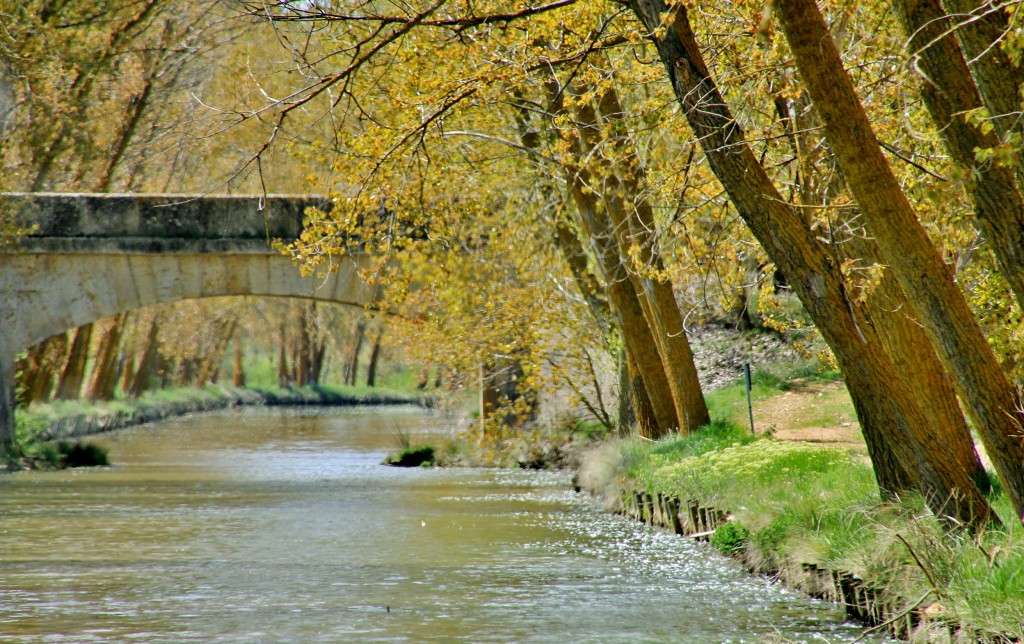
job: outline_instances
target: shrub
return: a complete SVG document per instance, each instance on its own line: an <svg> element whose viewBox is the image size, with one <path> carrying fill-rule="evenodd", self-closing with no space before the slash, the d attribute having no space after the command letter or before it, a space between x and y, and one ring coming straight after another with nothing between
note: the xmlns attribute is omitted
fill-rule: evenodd
<svg viewBox="0 0 1024 644"><path fill-rule="evenodd" d="M62 462L62 467L81 467L104 466L109 465L108 451L95 443L70 443L61 441L58 445L58 449L63 457Z"/></svg>
<svg viewBox="0 0 1024 644"><path fill-rule="evenodd" d="M710 541L711 545L720 551L726 554L732 554L740 552L745 549L750 537L750 531L742 525L734 521L730 521L718 527L712 536Z"/></svg>
<svg viewBox="0 0 1024 644"><path fill-rule="evenodd" d="M391 455L385 459L384 464L400 467L419 467L432 465L435 461L435 449L431 446L423 446L415 448L411 447L403 449L396 455Z"/></svg>

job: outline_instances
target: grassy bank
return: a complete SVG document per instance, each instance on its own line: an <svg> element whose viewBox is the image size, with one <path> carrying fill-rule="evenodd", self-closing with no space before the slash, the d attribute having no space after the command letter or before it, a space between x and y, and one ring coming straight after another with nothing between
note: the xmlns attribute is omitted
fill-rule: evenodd
<svg viewBox="0 0 1024 644"><path fill-rule="evenodd" d="M74 401L55 401L18 410L16 416L16 441L14 451L7 458L9 467L31 467L43 463L52 463L58 442L77 440L89 435L105 432L190 413L209 411L242 404L291 405L356 405L423 404L421 397L396 391L364 387L243 388L210 385L202 388L181 388L150 391L138 398L96 402Z"/></svg>
<svg viewBox="0 0 1024 644"><path fill-rule="evenodd" d="M692 500L728 512L729 522L717 528L711 541L723 551L740 558L751 570L777 576L799 588L808 566L850 572L899 608L917 608L941 625L922 626L918 637L925 642L938 631L960 630L965 641L996 641L997 635L1024 639L1024 541L1007 500L998 496L994 502L1008 529L987 531L975 540L965 534L948 534L927 510L920 498L906 498L895 504L880 500L869 465L847 450L753 436L730 421L719 421L690 436L669 438L656 442L631 439L608 444L588 454L580 471L580 485L604 498L611 507L620 503L625 491L640 490L652 495Z"/></svg>

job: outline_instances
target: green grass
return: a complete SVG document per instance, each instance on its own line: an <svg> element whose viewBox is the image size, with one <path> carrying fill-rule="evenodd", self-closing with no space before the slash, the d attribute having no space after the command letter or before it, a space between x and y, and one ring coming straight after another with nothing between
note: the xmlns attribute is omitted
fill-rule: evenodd
<svg viewBox="0 0 1024 644"><path fill-rule="evenodd" d="M710 392L705 395L705 400L713 421L718 422L726 422L745 427L749 427L749 419L745 383L741 380L735 383ZM752 379L751 397L754 402L764 400L776 395L788 387L784 382L767 373L758 373Z"/></svg>
<svg viewBox="0 0 1024 644"><path fill-rule="evenodd" d="M804 562L852 572L875 586L896 593L908 604L930 592L926 605L937 601L947 617L984 632L1024 637L1024 542L1008 500L999 496L994 503L1008 528L988 531L974 539L962 534L950 534L927 510L921 499L911 494L894 504L881 501L870 466L841 449L767 438L754 439L726 422L685 437L674 436L655 442L633 439L619 442L616 458L609 458L607 449L602 455L605 477L591 475L590 480L617 480L620 485L697 501L729 512L733 516L727 528L719 528L711 543L725 552L740 552L749 565L762 570L794 569Z"/></svg>
<svg viewBox="0 0 1024 644"><path fill-rule="evenodd" d="M793 410L788 423L795 429L810 427L824 427L856 422L852 401L844 388L822 391L815 399L814 404ZM745 383L741 380L735 383L708 393L705 398L713 420L732 423L749 429L749 414L746 395ZM807 380L794 381L785 379L769 371L762 370L752 375L751 397L755 407L755 422L757 418L757 403L768 400L779 394L802 386ZM830 382L830 377L826 374L814 382Z"/></svg>

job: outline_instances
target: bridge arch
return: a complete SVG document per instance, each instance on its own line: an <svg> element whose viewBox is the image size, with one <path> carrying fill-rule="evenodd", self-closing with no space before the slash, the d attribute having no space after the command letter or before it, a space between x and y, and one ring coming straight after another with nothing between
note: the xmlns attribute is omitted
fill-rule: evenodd
<svg viewBox="0 0 1024 644"><path fill-rule="evenodd" d="M372 291L360 277L356 261L350 257L342 258L337 270L324 276L303 277L287 257L258 254L121 254L49 254L25 253L5 257L0 274L0 291L11 294L0 307L0 322L6 353L12 356L53 335L122 312L159 304L219 296L258 296L299 298L364 307L372 301Z"/></svg>
<svg viewBox="0 0 1024 644"><path fill-rule="evenodd" d="M0 450L14 441L14 356L50 336L117 313L157 304L206 297L241 295L302 298L359 306L371 303L374 291L360 278L360 263L366 259L348 255L337 262L337 271L305 278L290 260L270 247L274 239L294 239L300 234L305 209L324 206L324 200L306 197L202 197L169 195L5 194L5 206L15 208L21 223L35 229L16 249L0 253L0 416Z"/></svg>

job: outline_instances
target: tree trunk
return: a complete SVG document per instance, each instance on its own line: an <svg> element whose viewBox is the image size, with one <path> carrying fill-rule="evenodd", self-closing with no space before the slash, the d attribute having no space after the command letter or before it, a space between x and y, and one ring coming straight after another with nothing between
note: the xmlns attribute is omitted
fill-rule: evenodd
<svg viewBox="0 0 1024 644"><path fill-rule="evenodd" d="M325 340L319 330L317 319L316 301L309 303L306 319L306 330L309 336L308 343L309 357L307 379L308 383L316 385L320 384L326 351Z"/></svg>
<svg viewBox="0 0 1024 644"><path fill-rule="evenodd" d="M609 286L602 286L590 270L588 256L578 236L564 219L557 217L555 240L595 321L602 333L606 349L613 352L618 338L622 336L621 321L617 313L613 312L609 304ZM635 425L641 428L641 435L657 435L657 422L653 415L653 408L636 366L636 362L627 343L623 341L619 363L619 383L618 424L620 433L626 433ZM641 396L643 400L637 403L636 396Z"/></svg>
<svg viewBox="0 0 1024 644"><path fill-rule="evenodd" d="M61 333L50 337L29 349L26 366L22 371L23 394L21 402L26 404L46 402L50 399L54 385L57 372L64 363L68 347L68 338L66 333Z"/></svg>
<svg viewBox="0 0 1024 644"><path fill-rule="evenodd" d="M279 330L279 344L278 367L277 371L279 387L284 388L291 386L292 382L290 374L288 359L288 353L287 330L285 324L281 323Z"/></svg>
<svg viewBox="0 0 1024 644"><path fill-rule="evenodd" d="M952 24L937 0L902 0L896 4L901 22L908 37L909 50L917 55L914 67L925 75L921 90L924 102L951 155L958 165L970 171L968 186L976 208L976 218L1020 306L1024 307L1024 198L1021 193L1024 177L1018 176L1019 185L1015 185L1013 170L995 161L978 162L974 151L996 148L1000 139L992 132L987 132L966 122L966 114L981 107L983 103L962 52L956 41L946 35ZM956 29L959 39L978 43L968 34L959 32L974 27L962 24ZM1006 124L1006 117L994 122Z"/></svg>
<svg viewBox="0 0 1024 644"><path fill-rule="evenodd" d="M160 365L159 334L160 321L159 316L152 320L147 337L147 341L138 367L135 373L130 386L126 392L128 396L136 398L149 389L153 380L158 377Z"/></svg>
<svg viewBox="0 0 1024 644"><path fill-rule="evenodd" d="M246 377L243 362L243 355L241 338L236 336L234 341L233 352L233 359L232 382L233 386L238 387L246 387Z"/></svg>
<svg viewBox="0 0 1024 644"><path fill-rule="evenodd" d="M366 383L368 387L376 387L376 376L384 329L380 328L375 336L368 363Z"/></svg>
<svg viewBox="0 0 1024 644"><path fill-rule="evenodd" d="M101 337L89 384L86 389L85 397L90 400L109 400L113 398L115 386L117 382L120 344L127 317L124 312L115 316L111 324L105 328Z"/></svg>
<svg viewBox="0 0 1024 644"><path fill-rule="evenodd" d="M967 60L971 75L980 93L982 101L988 111L994 131L1002 141L1009 141L1011 134L1024 135L1021 111L1024 100L1024 81L1020 67L1013 63L1000 44L1011 30L1007 11L992 2L979 2L975 0L941 0L946 10L957 18L957 23L953 32ZM1024 185L1024 160L1018 149L1014 164L1019 179ZM1021 145L1021 139L1017 139L1016 146Z"/></svg>
<svg viewBox="0 0 1024 644"><path fill-rule="evenodd" d="M875 323L879 337L892 360L898 374L913 393L935 434L946 437L951 456L979 487L983 494L989 491L989 481L979 458L952 385L926 334L911 313L911 309L891 270L884 270L877 284L863 289L865 305ZM802 110L799 122L792 123L794 131L789 139L795 155L802 156L802 149L815 149L826 156L817 163L826 165L827 171L818 170L815 163L800 164L799 170L803 178L798 195L803 203L813 206L826 205L844 193L843 175L831 163L829 146L811 138L810 133L820 131L822 123L802 91L797 98L809 107ZM852 260L863 266L883 266L884 262L875 243L867 241L870 237L859 222L860 212L847 210L837 226L833 226L833 246L845 259ZM901 488L914 488L914 477L903 468L885 474ZM866 428L866 434L884 436L884 428ZM796 118L786 115L780 109L780 118Z"/></svg>
<svg viewBox="0 0 1024 644"><path fill-rule="evenodd" d="M871 233L909 301L913 305L966 406L1019 517L1024 517L1024 436L1021 403L994 356L963 295L932 244L888 166L826 26L813 0L779 0L775 5L795 59L816 108L825 125L825 133Z"/></svg>
<svg viewBox="0 0 1024 644"><path fill-rule="evenodd" d="M586 183L589 190L604 197L596 205L608 220L607 234L612 236L611 244L617 249L618 260L628 273L628 278L632 282L664 370L675 412L675 421L672 426L686 434L710 422L690 348L671 284L652 279L630 269L632 244L638 244L641 261L648 266L661 269L661 263L653 248L653 215L647 202L642 197L643 168L635 161L635 153L620 136L606 142L602 140L601 125L615 129L615 122L622 118L622 111L614 89L605 89L600 96L600 117L589 103L581 103L575 110L576 123L581 133L575 140L579 159L595 158L604 142L614 148L610 171L597 176L581 167L575 175Z"/></svg>
<svg viewBox="0 0 1024 644"><path fill-rule="evenodd" d="M659 349L672 392L681 432L691 432L710 422L710 416L705 402L693 356L672 284L634 271L640 298ZM627 266L633 245L638 247L640 260L645 267L663 271L663 264L656 250L654 233L656 225L650 203L646 200L645 171L636 154L624 137L614 137L611 145L617 149L623 167L616 173L609 173L602 194L614 230L621 260ZM614 88L608 88L600 96L601 121L607 126L617 130L624 113Z"/></svg>
<svg viewBox="0 0 1024 644"><path fill-rule="evenodd" d="M891 271L887 268L878 285L868 293L866 304L879 331L878 335L897 372L912 392L935 435L944 437L950 457L976 483L983 494L987 494L990 488L989 480L979 457L952 384L926 333L918 321L912 318L906 298ZM880 264L876 246L856 235L842 244L848 253L861 259L868 264Z"/></svg>
<svg viewBox="0 0 1024 644"><path fill-rule="evenodd" d="M85 379L86 369L93 328L93 324L89 323L76 329L64 369L61 374L55 394L55 398L65 400L76 400L80 397L83 383Z"/></svg>
<svg viewBox="0 0 1024 644"><path fill-rule="evenodd" d="M357 382L357 375L359 362L359 358L365 338L366 326L366 319L362 317L357 320L354 330L352 343L344 371L345 380L345 384L355 386Z"/></svg>
<svg viewBox="0 0 1024 644"><path fill-rule="evenodd" d="M29 348L25 356L16 362L15 371L17 375L16 394L16 405L29 405L32 401L32 390L43 364L47 347L46 340Z"/></svg>
<svg viewBox="0 0 1024 644"><path fill-rule="evenodd" d="M16 438L15 431L15 392L16 380L15 361L8 355L0 354L0 456L7 454L13 446Z"/></svg>
<svg viewBox="0 0 1024 644"><path fill-rule="evenodd" d="M648 408L637 405L640 435L650 438L657 438L668 433L679 426L669 381L651 330L645 317L636 288L620 260L611 225L592 192L587 189L589 176L584 169L569 169L568 183L584 229L592 246L605 282L609 300L618 318L626 350L636 366L635 374L642 381L645 394L637 403L649 402L651 415L647 417Z"/></svg>
<svg viewBox="0 0 1024 644"><path fill-rule="evenodd" d="M123 367L121 371L120 382L121 391L125 393L129 390L135 374L137 370L136 360L134 355L126 347L123 358Z"/></svg>
<svg viewBox="0 0 1024 644"><path fill-rule="evenodd" d="M229 320L219 320L216 324L211 339L210 344L206 349L203 357L199 362L196 377L196 383L199 387L209 383L215 383L218 379L221 366L225 354L237 327L237 319L233 317Z"/></svg>
<svg viewBox="0 0 1024 644"><path fill-rule="evenodd" d="M881 491L898 492L900 481L886 481L884 473L904 467L913 474L919 489L937 516L952 516L966 525L981 526L994 514L964 471L949 463L941 437L931 434L927 421L881 345L871 322L857 302L848 295L840 269L830 250L807 225L800 213L785 202L744 140L743 134L709 75L692 32L684 6L677 4L667 30L661 21L669 10L662 0L631 0L630 6L648 29L669 75L676 97L708 160L740 214L776 265L780 268L833 351L843 371L862 426ZM885 436L870 436L868 428L885 430Z"/></svg>

